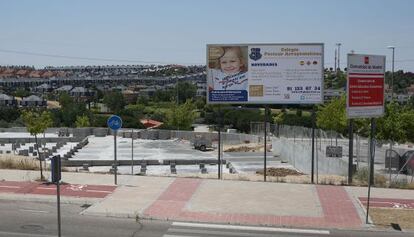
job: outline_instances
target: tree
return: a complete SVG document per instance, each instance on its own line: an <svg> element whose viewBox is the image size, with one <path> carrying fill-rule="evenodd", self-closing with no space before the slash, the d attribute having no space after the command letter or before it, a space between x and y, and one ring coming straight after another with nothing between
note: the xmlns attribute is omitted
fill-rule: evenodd
<svg viewBox="0 0 414 237"><path fill-rule="evenodd" d="M377 138L384 140L390 141L392 146L394 142L405 142L407 138L406 134L404 130L404 126L401 114L404 112L401 106L397 102L393 101L386 105L385 115L377 120Z"/></svg>
<svg viewBox="0 0 414 237"><path fill-rule="evenodd" d="M316 123L318 127L323 129L336 131L340 133L345 133L347 127L346 106L346 98L347 97L343 96L337 99L334 99L329 103L319 107L317 114L317 119Z"/></svg>
<svg viewBox="0 0 414 237"><path fill-rule="evenodd" d="M70 97L70 95L65 92L63 93L59 96L59 104L60 104L62 108L67 108L73 105L74 103L74 101L72 97Z"/></svg>
<svg viewBox="0 0 414 237"><path fill-rule="evenodd" d="M114 113L118 113L125 107L126 103L124 98L121 92L117 91L113 91L105 95L103 99L103 103L107 105L110 110Z"/></svg>
<svg viewBox="0 0 414 237"><path fill-rule="evenodd" d="M176 91L178 86L178 97L179 103L183 103L190 99L194 99L196 95L197 89L197 87L193 84L189 82L177 82L179 83L177 85L175 89Z"/></svg>
<svg viewBox="0 0 414 237"><path fill-rule="evenodd" d="M169 110L166 114L166 123L168 127L175 129L186 130L190 130L193 122L196 117L195 108L195 106L191 100L187 100L184 104L179 105L173 104L171 110Z"/></svg>
<svg viewBox="0 0 414 237"><path fill-rule="evenodd" d="M84 115L80 116L76 116L76 121L75 123L77 128L88 127L90 126L90 124L88 116Z"/></svg>
<svg viewBox="0 0 414 237"><path fill-rule="evenodd" d="M49 112L45 111L41 114L39 113L41 112L29 111L23 111L22 115L23 121L24 121L27 128L27 129L31 135L35 136L35 140L40 164L40 176L42 181L44 179L42 165L42 160L40 156L39 149L39 145L37 137L37 134L40 134L44 132L49 124L50 124L51 116Z"/></svg>

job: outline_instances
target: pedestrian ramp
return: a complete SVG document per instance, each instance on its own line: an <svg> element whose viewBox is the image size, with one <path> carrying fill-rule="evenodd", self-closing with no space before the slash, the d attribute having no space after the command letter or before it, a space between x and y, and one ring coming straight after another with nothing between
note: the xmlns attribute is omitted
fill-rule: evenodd
<svg viewBox="0 0 414 237"><path fill-rule="evenodd" d="M291 237L298 236L326 236L330 235L330 231L326 230L302 229L275 228L271 227L247 226L229 225L209 224L199 223L177 222L173 222L171 226L163 236L164 237L205 237L209 236L224 237L232 236L249 237L282 237L287 236Z"/></svg>

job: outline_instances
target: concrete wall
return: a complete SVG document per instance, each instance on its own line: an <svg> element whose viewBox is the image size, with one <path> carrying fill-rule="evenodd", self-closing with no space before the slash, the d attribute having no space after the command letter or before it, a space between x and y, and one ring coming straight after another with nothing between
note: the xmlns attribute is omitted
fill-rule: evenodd
<svg viewBox="0 0 414 237"><path fill-rule="evenodd" d="M196 136L202 136L213 141L218 141L218 132L197 132L189 131L167 130L161 130L153 129L149 130L143 129L134 129L134 137L144 139L157 139L165 140L178 138L179 139L184 139L193 142ZM73 134L73 141L80 141L79 139L81 139L90 135L94 135L98 137L103 137L109 135L113 135L113 130L106 128L49 128L45 131L48 133L58 133L58 131L63 130L67 131L71 134ZM229 145L247 143L259 143L262 139L260 136L247 134L221 132L223 144ZM27 132L26 127L20 127L18 128L1 128L0 132ZM132 129L120 129L118 132L118 136L129 138L131 137ZM64 141L72 141L67 137L61 137L57 138L47 138L49 142ZM10 140L3 140L6 143ZM23 138L27 140L31 138Z"/></svg>
<svg viewBox="0 0 414 237"><path fill-rule="evenodd" d="M297 169L304 173L309 174L311 173L311 165L312 153L311 146L300 144L302 143L296 143L291 140L284 138L277 138L273 137L272 140L272 145L275 155L279 155L282 161L287 161ZM319 174L342 175L347 175L348 169L348 163L342 159L336 158L329 158L319 152L316 157L316 152L315 155L315 174L317 167ZM316 158L318 158L318 167L316 164Z"/></svg>

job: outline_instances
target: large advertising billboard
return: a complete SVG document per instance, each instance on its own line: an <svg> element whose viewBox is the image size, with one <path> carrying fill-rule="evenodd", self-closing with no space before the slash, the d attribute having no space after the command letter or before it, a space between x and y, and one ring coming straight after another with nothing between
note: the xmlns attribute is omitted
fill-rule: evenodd
<svg viewBox="0 0 414 237"><path fill-rule="evenodd" d="M324 68L323 64L324 46L322 43L313 43L309 44L257 44L217 45L213 44L207 45L207 103L263 104L314 104L323 103L323 88Z"/></svg>
<svg viewBox="0 0 414 237"><path fill-rule="evenodd" d="M347 79L347 118L366 118L379 117L384 114L384 84L385 62L385 56L372 55L348 54Z"/></svg>

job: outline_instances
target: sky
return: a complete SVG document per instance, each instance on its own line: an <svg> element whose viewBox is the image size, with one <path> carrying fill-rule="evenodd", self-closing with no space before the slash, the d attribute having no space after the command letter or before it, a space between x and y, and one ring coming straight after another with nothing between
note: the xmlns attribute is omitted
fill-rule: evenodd
<svg viewBox="0 0 414 237"><path fill-rule="evenodd" d="M325 55L325 67L333 67L336 44L341 42L340 55L341 68L346 67L346 54L354 50L355 53L385 55L387 59L387 69L391 70L392 50L386 46L395 46L395 70L414 71L414 1L410 0L242 0L150 0L146 1L132 0L111 1L107 0L0 0L0 65L28 65L40 68L47 66L94 65L170 64L196 65L206 65L206 44L233 43L253 44L258 43L324 43Z"/></svg>

